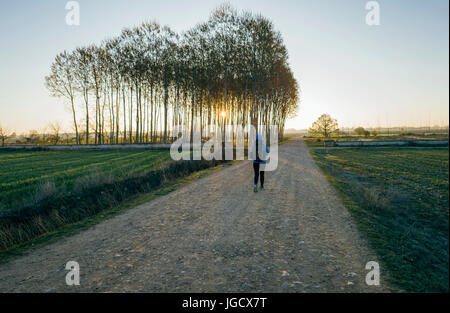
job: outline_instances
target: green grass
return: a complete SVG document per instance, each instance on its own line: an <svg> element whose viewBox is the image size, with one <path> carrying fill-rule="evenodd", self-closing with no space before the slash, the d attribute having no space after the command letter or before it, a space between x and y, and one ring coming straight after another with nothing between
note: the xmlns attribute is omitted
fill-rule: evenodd
<svg viewBox="0 0 450 313"><path fill-rule="evenodd" d="M393 283L408 292L449 292L449 153L447 148L354 148L352 149L311 149L312 156L341 195L345 204L358 224L361 231L366 234L370 244L381 260L381 266L385 266Z"/></svg>
<svg viewBox="0 0 450 313"><path fill-rule="evenodd" d="M129 149L131 150L102 150L68 151L0 151L0 212L20 208L36 195L44 183L51 182L57 188L63 185L69 192L76 185L80 178L91 174L106 175L111 175L116 179L135 173L143 173L170 161L169 151L155 150Z"/></svg>
<svg viewBox="0 0 450 313"><path fill-rule="evenodd" d="M350 135L340 135L327 138L323 137L311 137L307 136L303 137L306 144L310 147L324 147L324 140L343 141L400 141L423 140L448 140L449 138L448 133L432 133L428 134L379 134L376 136L370 135L372 136Z"/></svg>
<svg viewBox="0 0 450 313"><path fill-rule="evenodd" d="M0 252L4 252L15 246L23 244L67 225L73 224L100 213L117 207L133 198L172 184L176 180L221 163L217 161L176 161L171 160L169 151L147 150L138 150L102 150L68 151L3 151L0 156L2 169L0 197L2 206L0 210Z"/></svg>
<svg viewBox="0 0 450 313"><path fill-rule="evenodd" d="M5 263L16 257L22 256L31 249L36 249L54 242L64 237L71 236L89 228L107 219L115 216L141 204L148 202L159 196L165 195L182 187L192 182L233 164L233 162L228 162L209 168L195 172L183 178L173 180L169 183L161 187L144 194L138 194L130 198L122 203L76 222L62 226L55 230L47 232L29 241L13 246L6 250L0 252L0 263Z"/></svg>

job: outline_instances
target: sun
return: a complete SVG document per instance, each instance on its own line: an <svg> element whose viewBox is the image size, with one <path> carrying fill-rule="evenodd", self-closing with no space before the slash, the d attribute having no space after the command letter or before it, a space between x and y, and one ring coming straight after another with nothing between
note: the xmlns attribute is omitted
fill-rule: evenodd
<svg viewBox="0 0 450 313"><path fill-rule="evenodd" d="M223 111L222 110L221 115L224 119L226 117L226 113L227 112Z"/></svg>

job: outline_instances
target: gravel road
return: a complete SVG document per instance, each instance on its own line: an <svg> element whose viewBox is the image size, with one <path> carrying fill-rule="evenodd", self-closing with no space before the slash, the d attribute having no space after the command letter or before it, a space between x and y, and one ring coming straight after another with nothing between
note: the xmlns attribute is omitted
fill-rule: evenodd
<svg viewBox="0 0 450 313"><path fill-rule="evenodd" d="M279 163L276 171L266 173L266 190L254 194L252 187L252 167L250 161L243 161L198 180L175 191L104 221L85 231L40 248L0 266L0 291L5 292L250 292L370 292L389 291L381 268L381 286L369 286L365 284L366 263L377 259L368 247L336 193L312 159L304 142L294 139L279 147ZM72 259L80 264L80 286L67 286L65 264Z"/></svg>

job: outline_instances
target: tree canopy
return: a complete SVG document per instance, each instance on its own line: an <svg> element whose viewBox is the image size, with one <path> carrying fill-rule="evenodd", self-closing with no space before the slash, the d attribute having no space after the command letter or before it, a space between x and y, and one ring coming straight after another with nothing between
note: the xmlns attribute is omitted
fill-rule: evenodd
<svg viewBox="0 0 450 313"><path fill-rule="evenodd" d="M119 36L105 40L101 44L81 47L69 52L65 51L57 55L46 78L46 85L52 95L68 99L71 105L74 129L79 144L84 138L84 143L121 143L168 142L178 135L171 133L175 125L181 125L187 130L193 131L194 119L199 119L202 131L207 131L206 125L216 125L229 124L246 126L250 124L267 125L277 125L282 135L286 118L295 116L299 96L298 85L289 66L287 49L284 45L281 34L275 30L272 22L262 16L246 12L239 14L229 6L223 5L213 12L208 20L181 34L177 34L167 26L162 26L155 22L145 23L133 28L125 28ZM80 121L80 109L84 118ZM79 126L84 123L83 129Z"/></svg>
<svg viewBox="0 0 450 313"><path fill-rule="evenodd" d="M337 120L332 118L329 114L323 114L314 122L309 130L309 132L312 136L329 137L333 134L337 132L339 130Z"/></svg>

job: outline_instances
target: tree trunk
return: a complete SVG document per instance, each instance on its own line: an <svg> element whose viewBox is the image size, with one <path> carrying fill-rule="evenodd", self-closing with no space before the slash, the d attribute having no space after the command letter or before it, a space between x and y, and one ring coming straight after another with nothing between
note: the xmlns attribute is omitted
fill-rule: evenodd
<svg viewBox="0 0 450 313"><path fill-rule="evenodd" d="M75 97L71 96L71 103L73 116L73 120L75 129L76 137L76 145L78 145L79 144L78 129L76 118L76 114L74 104L74 98Z"/></svg>
<svg viewBox="0 0 450 313"><path fill-rule="evenodd" d="M168 110L168 85L166 81L164 88L165 89L164 92L164 144L167 144L167 128Z"/></svg>

